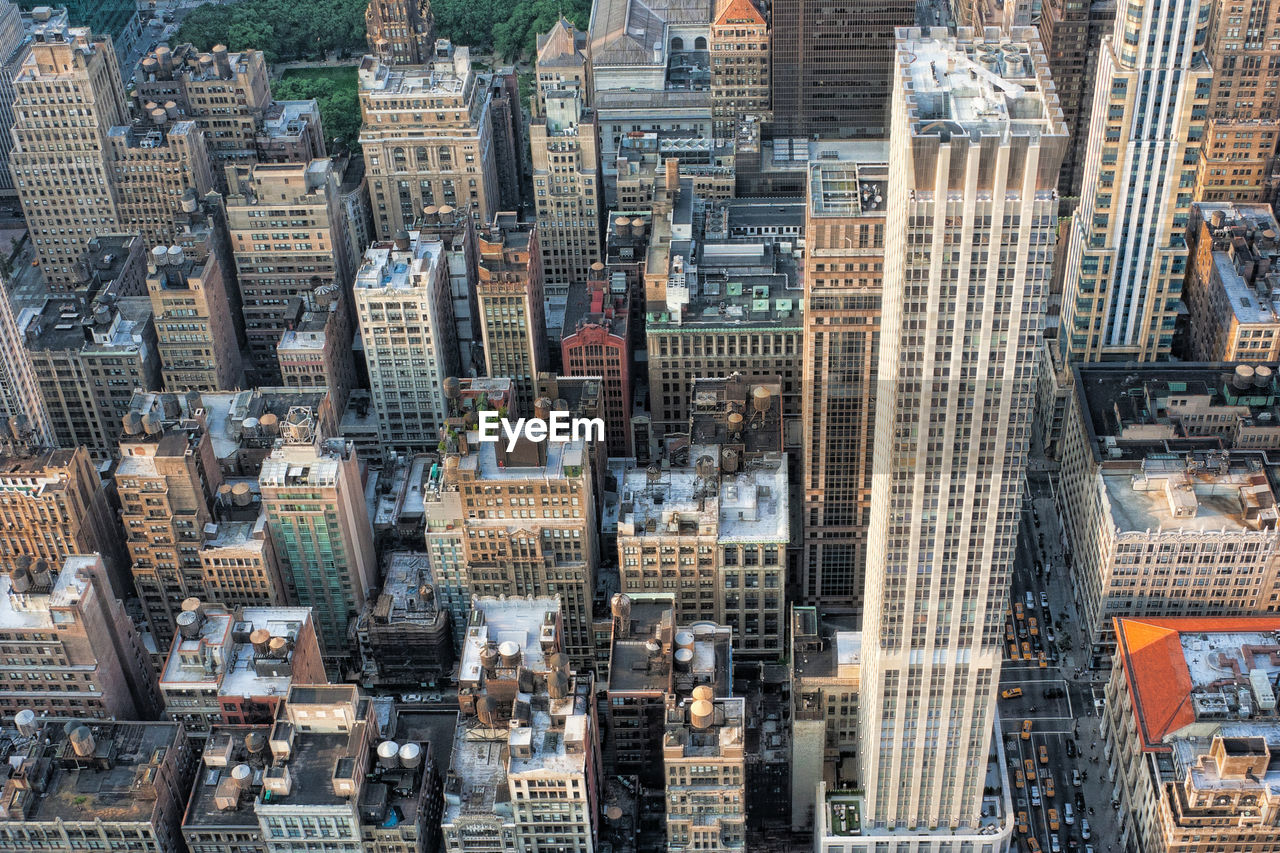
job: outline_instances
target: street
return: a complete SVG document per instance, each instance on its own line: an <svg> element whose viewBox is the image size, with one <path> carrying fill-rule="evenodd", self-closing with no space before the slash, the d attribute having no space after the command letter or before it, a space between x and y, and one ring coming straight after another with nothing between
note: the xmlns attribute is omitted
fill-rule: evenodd
<svg viewBox="0 0 1280 853"><path fill-rule="evenodd" d="M1006 661L1002 669L1001 691L1021 690L1021 695L1000 699L999 706L1011 779L1021 770L1025 786L1013 788L1015 818L1025 811L1030 835L1035 837L1042 851L1114 851L1119 833L1098 732L1104 674L1080 669L1087 664L1087 648L1082 651L1080 623L1062 551L1062 540L1047 473L1028 471L1029 501L1025 502L1006 624ZM1050 829L1050 810L1056 811L1057 831ZM1032 722L1028 739L1021 736L1025 720ZM1030 849L1025 836L1018 834L1021 851ZM1066 805L1073 806L1072 823L1066 821ZM1074 786L1073 771L1080 771L1080 787ZM1084 821L1088 821L1090 838L1083 838ZM1039 805L1033 803L1033 789L1039 796Z"/></svg>

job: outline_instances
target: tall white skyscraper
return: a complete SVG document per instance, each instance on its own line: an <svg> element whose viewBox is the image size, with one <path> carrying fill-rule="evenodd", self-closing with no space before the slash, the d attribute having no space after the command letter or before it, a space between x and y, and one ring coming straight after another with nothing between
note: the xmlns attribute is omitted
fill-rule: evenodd
<svg viewBox="0 0 1280 853"><path fill-rule="evenodd" d="M9 430L10 419L20 416L26 417L27 438L43 446L52 442L52 433L41 390L32 366L29 354L16 321L9 298L7 281L0 280L0 435L6 438L11 434Z"/></svg>
<svg viewBox="0 0 1280 853"><path fill-rule="evenodd" d="M1060 336L1065 356L1074 361L1167 359L1171 349L1187 259L1185 233L1196 185L1202 137L1207 123L1213 72L1205 55L1212 5L1208 0L1132 0L1121 5L1111 35L1103 39L1098 56L1089 138L1075 143L1084 146L1085 168L1080 203L1069 226ZM1220 26L1228 25L1224 4ZM1241 74L1250 77L1248 59Z"/></svg>
<svg viewBox="0 0 1280 853"><path fill-rule="evenodd" d="M865 795L862 822L866 837L912 837L910 851L952 849L957 836L991 836L1002 830L982 815L1002 650L1002 625L1015 549L1032 415L1034 355L1045 312L1058 202L1055 184L1068 137L1037 33L1030 28L971 30L898 30L890 146L886 254L864 627L860 749ZM872 840L854 850L880 850Z"/></svg>

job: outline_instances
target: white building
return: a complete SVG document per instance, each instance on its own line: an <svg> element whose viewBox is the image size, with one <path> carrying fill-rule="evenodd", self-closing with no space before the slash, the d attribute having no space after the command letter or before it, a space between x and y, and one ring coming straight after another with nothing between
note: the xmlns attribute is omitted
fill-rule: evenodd
<svg viewBox="0 0 1280 853"><path fill-rule="evenodd" d="M856 852L899 838L897 852L967 849L957 839L984 839L973 853L1005 850L1012 827L1007 786L987 797L983 788L999 784L1000 768L989 767L1002 648L1001 624L1012 572L1034 400L1033 365L1049 283L1057 208L1056 179L1068 137L1036 32L1017 28L1009 32L910 28L899 31L894 87L885 278L902 286L885 287L879 369L881 388L877 423L863 631L862 781L866 794Z"/></svg>
<svg viewBox="0 0 1280 853"><path fill-rule="evenodd" d="M448 272L442 243L421 240L416 232L393 243L378 243L366 251L364 263L355 276L354 291L358 320L368 366L373 408L376 413L383 454L434 452L448 413L443 380L458 375L459 363Z"/></svg>

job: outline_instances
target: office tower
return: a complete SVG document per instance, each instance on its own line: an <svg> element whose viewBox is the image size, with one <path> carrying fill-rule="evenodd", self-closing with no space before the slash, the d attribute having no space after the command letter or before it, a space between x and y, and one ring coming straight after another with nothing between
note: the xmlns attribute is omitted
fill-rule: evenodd
<svg viewBox="0 0 1280 853"><path fill-rule="evenodd" d="M25 709L42 716L63 717L138 719L154 718L162 706L148 655L121 601L113 593L101 556L72 556L54 562L20 558L8 574L0 576L0 628L12 642L24 644L25 669L13 669L0 687L0 715L10 718ZM56 689L49 683L56 678Z"/></svg>
<svg viewBox="0 0 1280 853"><path fill-rule="evenodd" d="M69 289L76 284L74 264L93 235L117 230L120 222L116 190L107 158L109 130L129 121L115 55L110 38L92 35L89 30L76 28L37 33L30 50L14 80L15 91L13 141L9 162L28 227L34 235L35 251L46 280L54 289ZM62 121L66 104L75 104L83 114L76 122Z"/></svg>
<svg viewBox="0 0 1280 853"><path fill-rule="evenodd" d="M983 817L988 758L1000 752L993 730L1002 651L1001 625L1012 571L1033 402L1032 365L1048 288L1057 205L1056 181L1067 136L1035 31L1020 27L1010 32L911 28L898 31L887 217L886 278L895 283L883 293L876 432L863 626L862 777L866 795L858 850L871 850L884 839L942 828L915 848L937 850L959 842L976 844L991 817Z"/></svg>
<svg viewBox="0 0 1280 853"><path fill-rule="evenodd" d="M467 586L474 595L559 595L564 611L563 649L583 672L594 664L594 650L589 636L599 559L595 482L585 441L533 443L523 438L510 453L505 442L476 443L476 433L463 433L456 439L447 439L444 476L449 484L456 483L464 520L463 558L469 576Z"/></svg>
<svg viewBox="0 0 1280 853"><path fill-rule="evenodd" d="M232 270L224 267L224 259L214 242L212 232L207 232L190 254L180 246L157 245L151 250L147 279L157 339L163 387L171 391L213 391L234 389L242 386L244 377L230 294L235 288Z"/></svg>
<svg viewBox="0 0 1280 853"><path fill-rule="evenodd" d="M260 827L260 836L272 853L298 853L326 846L357 850L374 849L388 853L407 853L435 849L442 794L431 743L395 720L388 735L407 736L405 740L382 740L373 701L352 685L308 685L292 684L270 734L271 765L264 768L260 786L255 772L247 786ZM232 783L231 796L238 781L235 769L220 784Z"/></svg>
<svg viewBox="0 0 1280 853"><path fill-rule="evenodd" d="M264 724L272 722L292 683L326 684L324 668L310 609L302 607L251 607L229 608L194 598L184 601L176 635L165 646L168 652L159 674L159 688L164 700L164 718L181 723L192 738L206 738L214 726L225 724Z"/></svg>
<svg viewBox="0 0 1280 853"><path fill-rule="evenodd" d="M1081 198L1066 235L1060 345L1070 361L1126 360L1139 361L1167 358L1171 348L1187 259L1185 237L1212 83L1211 70L1201 50L1210 18L1210 4L1198 2L1193 10L1159 0L1128 5L1116 18L1113 32L1103 40L1098 59Z"/></svg>
<svg viewBox="0 0 1280 853"><path fill-rule="evenodd" d="M559 601L555 597L503 598L476 598L459 664L458 690L461 713L454 738L442 822L445 849L478 852L514 846L522 850L557 850L592 853L599 829L601 772L592 676L576 674L563 651Z"/></svg>
<svg viewBox="0 0 1280 853"><path fill-rule="evenodd" d="M814 790L818 779L829 779L838 783L837 788L851 788L856 780L845 776L845 759L856 759L858 748L858 702L861 686L861 633L822 619L817 608L794 606L791 612L789 663L791 682L791 818L793 831L803 831L813 826L816 817Z"/></svg>
<svg viewBox="0 0 1280 853"><path fill-rule="evenodd" d="M223 480L207 430L191 414L191 408L199 409L198 395L188 396L188 415L185 419L177 395L135 394L125 421L114 479L121 506L121 520L132 565L133 581L143 605L146 621L159 650L169 646L184 599L205 596L202 564L198 553L205 525L213 520L211 504Z"/></svg>
<svg viewBox="0 0 1280 853"><path fill-rule="evenodd" d="M1209 117L1201 144L1195 197L1197 201L1241 202L1274 200L1276 189L1276 155L1280 129L1280 43L1277 39L1280 14L1266 3L1206 4L1213 10L1207 42L1203 47L1208 63L1213 70L1209 104Z"/></svg>
<svg viewBox="0 0 1280 853"><path fill-rule="evenodd" d="M329 292L336 286L339 302L345 304L353 262L346 254L345 218L339 204L336 175L332 161L316 159L308 163L262 164L228 167L229 194L226 199L226 215L238 277L251 366L256 373L257 384L279 384L281 375L276 353L277 343L306 306L306 297L318 290ZM269 233L286 236L263 237L264 229L278 229Z"/></svg>
<svg viewBox="0 0 1280 853"><path fill-rule="evenodd" d="M271 96L267 66L261 50L228 51L225 45L215 45L209 53L199 53L190 43L171 48L164 43L143 56L135 78L137 108L148 117L158 108L168 111L171 107L181 116L195 121L203 132L212 162L213 179L220 190L225 190L226 166L256 162L306 162L326 155L325 141L316 101L274 101Z"/></svg>
<svg viewBox="0 0 1280 853"><path fill-rule="evenodd" d="M366 34L370 53L381 62L390 65L420 65L429 62L433 46L433 18L429 0L371 0L365 12Z"/></svg>
<svg viewBox="0 0 1280 853"><path fill-rule="evenodd" d="M676 593L675 616L682 625L706 619L732 628L736 656L776 659L784 650L786 551L790 536L786 456L780 453L764 454L750 461L741 460L739 451L695 443L689 454L690 467L627 468L618 485L625 496L618 522L618 553L622 592L630 594Z"/></svg>
<svg viewBox="0 0 1280 853"><path fill-rule="evenodd" d="M25 418L25 424L35 443L48 443L52 441L53 429L34 367L22 333L17 324L9 296L9 285L7 281L0 281L0 416L7 427L15 418Z"/></svg>
<svg viewBox="0 0 1280 853"><path fill-rule="evenodd" d="M382 452L411 454L434 451L448 415L446 381L460 373L460 361L456 347L449 278L443 243L426 241L417 232L390 243L373 244L366 252L354 284L355 304L368 372L372 404L377 418Z"/></svg>
<svg viewBox="0 0 1280 853"><path fill-rule="evenodd" d="M1280 446L1280 394L1272 369L1264 366L1182 363L1135 370L1116 365L1077 365L1064 415L1060 456L1063 476L1062 515L1082 623L1095 655L1107 655L1114 642L1111 623L1115 616L1164 617L1255 614L1274 611L1280 535L1276 528L1276 502L1263 452ZM1228 573L1234 580L1228 587L1196 583L1208 571Z"/></svg>
<svg viewBox="0 0 1280 853"><path fill-rule="evenodd" d="M1269 204L1219 203L1201 202L1193 204L1187 229L1188 267L1182 295L1189 314L1187 357L1200 362L1249 362L1273 364L1280 359L1280 239L1280 228Z"/></svg>
<svg viewBox="0 0 1280 853"><path fill-rule="evenodd" d="M112 127L107 134L107 154L111 177L116 189L117 209L122 225L139 234L147 246L173 242L176 237L176 221L184 197L201 198L213 188L213 174L204 135L194 121L182 120L176 106L168 111L157 106L150 115L131 124Z"/></svg>
<svg viewBox="0 0 1280 853"><path fill-rule="evenodd" d="M690 392L694 378L741 373L749 378L781 377L784 445L795 446L799 439L801 359L803 332L803 291L796 245L789 239L757 235L733 236L729 208L714 208L704 216L693 216L694 196L687 181L683 179L668 214L654 216L645 272L645 326L650 402L654 430L659 436L683 431L691 411Z"/></svg>
<svg viewBox="0 0 1280 853"><path fill-rule="evenodd" d="M548 298L565 297L573 283L587 280L592 265L600 260L600 222L603 211L597 119L590 105L587 35L562 18L548 34L538 36L536 110L530 129L536 221Z"/></svg>
<svg viewBox="0 0 1280 853"><path fill-rule="evenodd" d="M455 660L452 621L438 590L428 556L423 553L396 551L386 557L383 581L376 596L370 596L356 623L355 631L363 667L361 674L364 684L415 688L426 683L434 685L447 683Z"/></svg>
<svg viewBox="0 0 1280 853"><path fill-rule="evenodd" d="M56 295L47 298L40 311L27 319L22 331L33 370L40 387L55 443L65 447L86 446L98 459L114 455L121 430L121 420L136 389L151 390L160 388L161 371L150 301L144 297L115 298L115 293L99 293L88 301L74 294Z"/></svg>
<svg viewBox="0 0 1280 853"><path fill-rule="evenodd" d="M1218 845L1249 853L1261 853L1274 843L1274 829L1269 819L1280 807L1280 796L1271 781L1273 756L1280 736L1274 685L1280 673L1280 658L1274 652L1280 618L1116 619L1119 644L1107 685L1104 727L1110 775L1114 777L1121 835L1114 840L1130 849L1200 851Z"/></svg>
<svg viewBox="0 0 1280 853"><path fill-rule="evenodd" d="M533 412L536 377L548 367L542 258L536 225L517 221L514 213L501 213L479 236L479 274L477 291L480 326L488 377L510 377L515 384L513 402L523 412Z"/></svg>
<svg viewBox="0 0 1280 853"><path fill-rule="evenodd" d="M887 152L879 142L841 146L825 145L819 158L809 163L805 222L803 372L801 387L804 536L801 592L805 601L822 605L823 610L860 608L869 521L877 390L877 367L883 287L888 171Z"/></svg>
<svg viewBox="0 0 1280 853"><path fill-rule="evenodd" d="M23 21L19 6L8 0L0 4L0 194L8 196L16 193L12 174L9 167L9 157L13 144L11 132L15 118L13 108L15 94L13 79L27 51Z"/></svg>
<svg viewBox="0 0 1280 853"><path fill-rule="evenodd" d="M350 658L349 629L376 580L375 554L358 462L350 447L341 441L315 437L312 412L295 410L282 428L286 438L262 464L259 485L289 601L313 609L328 671L340 673Z"/></svg>
<svg viewBox="0 0 1280 853"><path fill-rule="evenodd" d="M469 49L440 39L431 57L418 66L395 67L369 57L361 64L359 86L364 123L360 132L376 234L380 240L390 240L398 231L413 229L424 208L435 206L442 214L456 210L479 223L488 223L500 208L501 199L489 103L491 75L477 72L471 65Z"/></svg>
<svg viewBox="0 0 1280 853"><path fill-rule="evenodd" d="M105 853L171 853L182 848L180 825L193 782L198 758L180 724L168 722L126 722L86 720L82 725L69 726L60 720L23 720L18 730L5 732L16 743L12 760L18 768L5 782L1 796L8 807L6 829L32 847L52 851L68 851L88 837ZM41 796L29 796L28 781L33 778L43 781Z"/></svg>
<svg viewBox="0 0 1280 853"><path fill-rule="evenodd" d="M1094 89L1098 50L1103 36L1111 31L1116 17L1116 0L1042 0L1037 26L1049 64L1065 122L1072 141L1064 158L1058 189L1063 199L1060 215L1068 215L1081 194Z"/></svg>
<svg viewBox="0 0 1280 853"><path fill-rule="evenodd" d="M673 690L666 697L663 760L666 777L667 851L674 853L697 850L724 853L743 848L746 835L745 745L746 727L745 701L742 697L718 696L711 685L700 684L687 693Z"/></svg>
<svg viewBox="0 0 1280 853"><path fill-rule="evenodd" d="M111 572L119 571L123 549L120 530L106 490L85 448L67 449L45 449L15 445L0 454L4 468L0 475L0 522L4 522L4 533L0 538L0 568L10 570L22 555L45 560L48 564L58 566L70 555L102 553ZM118 589L121 578L113 574L111 580Z"/></svg>
<svg viewBox="0 0 1280 853"><path fill-rule="evenodd" d="M224 484L214 506L215 521L206 525L199 553L203 576L201 582L208 599L229 608L248 606L269 606L283 602L286 596L278 562L260 496L252 496L250 484L243 481L234 485Z"/></svg>
<svg viewBox="0 0 1280 853"><path fill-rule="evenodd" d="M713 108L713 132L720 138L736 137L739 120L750 115L759 121L767 121L769 117L771 87L770 68L770 32L764 12L751 0L716 0L715 16L710 29L711 88Z"/></svg>
<svg viewBox="0 0 1280 853"><path fill-rule="evenodd" d="M868 4L843 3L817 4L796 0L780 0L771 9L774 137L886 137L895 29L914 23L916 5L906 0L881 0Z"/></svg>
<svg viewBox="0 0 1280 853"><path fill-rule="evenodd" d="M453 303L456 342L462 374L469 375L478 372L483 355L480 351L481 336L476 287L478 281L479 259L478 242L475 225L470 217L458 216L454 211L444 212L429 207L424 211L418 231L420 240L437 241L443 243L445 250L445 260Z"/></svg>
<svg viewBox="0 0 1280 853"><path fill-rule="evenodd" d="M561 346L562 369L565 376L600 377L602 383L607 452L610 457L630 456L631 440L630 418L632 407L630 309L627 292L616 292L603 277L603 271L592 271L589 279L576 282L570 286Z"/></svg>

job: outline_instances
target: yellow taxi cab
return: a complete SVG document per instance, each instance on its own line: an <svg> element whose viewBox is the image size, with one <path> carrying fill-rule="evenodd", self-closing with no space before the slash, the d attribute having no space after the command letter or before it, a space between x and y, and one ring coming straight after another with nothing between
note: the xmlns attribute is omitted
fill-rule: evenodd
<svg viewBox="0 0 1280 853"><path fill-rule="evenodd" d="M1021 789L1025 787L1025 778L1022 769L1015 769L1015 784L1018 789Z"/></svg>
<svg viewBox="0 0 1280 853"><path fill-rule="evenodd" d="M1033 654L1029 642L1023 642L1021 645L1022 659L1028 661L1032 660Z"/></svg>
<svg viewBox="0 0 1280 853"><path fill-rule="evenodd" d="M1023 720L1021 731L1021 740L1029 740L1031 734L1033 723L1030 719Z"/></svg>
<svg viewBox="0 0 1280 853"><path fill-rule="evenodd" d="M1047 668L1048 664L1047 657L1045 652L1041 651L1038 655L1039 668Z"/></svg>
<svg viewBox="0 0 1280 853"><path fill-rule="evenodd" d="M1048 765L1048 756L1047 747L1045 744L1041 744L1038 751L1040 764Z"/></svg>
<svg viewBox="0 0 1280 853"><path fill-rule="evenodd" d="M1028 620L1030 634L1037 637L1039 633L1038 620L1034 617L1030 617Z"/></svg>
<svg viewBox="0 0 1280 853"><path fill-rule="evenodd" d="M1009 699L1021 697L1023 694L1022 688L1018 687L1007 689L1002 691L1001 696L1004 699Z"/></svg>
<svg viewBox="0 0 1280 853"><path fill-rule="evenodd" d="M1028 815L1026 811L1019 811L1018 815L1017 832L1023 835L1027 835L1029 832Z"/></svg>
<svg viewBox="0 0 1280 853"><path fill-rule="evenodd" d="M1055 789L1054 780L1052 774L1046 772L1044 782L1045 789L1044 794L1047 799L1051 799L1055 797Z"/></svg>

